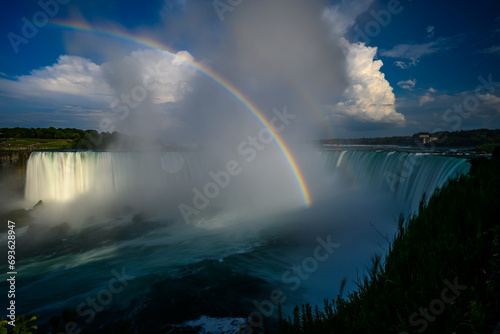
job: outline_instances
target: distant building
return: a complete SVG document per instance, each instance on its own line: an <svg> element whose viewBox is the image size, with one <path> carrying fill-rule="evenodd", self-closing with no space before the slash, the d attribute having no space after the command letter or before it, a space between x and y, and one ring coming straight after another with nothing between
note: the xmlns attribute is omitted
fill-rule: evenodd
<svg viewBox="0 0 500 334"><path fill-rule="evenodd" d="M425 144L427 144L437 140L439 138L434 137L430 137L430 135L419 135L419 137L420 143Z"/></svg>

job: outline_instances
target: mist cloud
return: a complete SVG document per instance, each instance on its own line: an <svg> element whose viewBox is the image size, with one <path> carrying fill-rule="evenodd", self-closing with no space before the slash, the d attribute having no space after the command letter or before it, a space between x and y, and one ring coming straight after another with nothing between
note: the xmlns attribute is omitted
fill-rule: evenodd
<svg viewBox="0 0 500 334"><path fill-rule="evenodd" d="M317 130L319 125L314 113L321 113L324 105L335 102L347 83L345 68L346 61L337 36L332 34L321 19L323 4L318 1L311 2L278 0L268 1L245 1L223 20L227 36L217 47L211 59L213 68L225 77L243 92L265 113L269 115L272 109L287 106L290 111L298 115L297 127L287 129L287 133L293 133L295 140L309 136ZM199 101L206 107L206 101Z"/></svg>

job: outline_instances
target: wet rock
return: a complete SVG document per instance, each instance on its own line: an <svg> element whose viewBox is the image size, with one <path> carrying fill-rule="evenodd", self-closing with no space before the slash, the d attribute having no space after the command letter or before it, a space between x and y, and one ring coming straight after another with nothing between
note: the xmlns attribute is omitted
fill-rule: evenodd
<svg viewBox="0 0 500 334"><path fill-rule="evenodd" d="M62 236L66 235L70 228L69 224L66 222L65 222L51 228L49 232L50 233L56 236Z"/></svg>
<svg viewBox="0 0 500 334"><path fill-rule="evenodd" d="M50 229L46 226L38 223L32 223L28 228L26 232L25 237L33 241L37 241L43 238L43 237L47 232Z"/></svg>
<svg viewBox="0 0 500 334"><path fill-rule="evenodd" d="M39 200L37 204L35 204L35 207L34 205L33 210L37 210L35 209L42 207L44 204L42 200Z"/></svg>
<svg viewBox="0 0 500 334"><path fill-rule="evenodd" d="M9 220L15 222L15 227L17 228L29 225L33 222L33 218L28 210L20 209L9 211L5 213L0 216L1 217L0 232L4 232L7 231L7 225L8 227L7 221Z"/></svg>

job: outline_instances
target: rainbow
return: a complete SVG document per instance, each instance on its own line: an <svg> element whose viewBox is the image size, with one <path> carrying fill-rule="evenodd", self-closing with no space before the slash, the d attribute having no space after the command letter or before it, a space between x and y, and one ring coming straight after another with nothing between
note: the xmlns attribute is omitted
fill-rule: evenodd
<svg viewBox="0 0 500 334"><path fill-rule="evenodd" d="M284 141L274 129L261 110L255 105L236 87L227 80L208 67L194 61L191 61L177 55L175 52L164 45L148 37L142 36L137 36L121 30L101 29L93 27L83 22L51 21L48 26L73 31L79 31L102 35L102 36L111 37L158 50L168 55L193 68L204 75L225 90L237 100L250 112L255 116L260 123L270 131L277 145L283 154L295 179L301 195L304 205L308 208L312 203L310 193L303 176L290 150L286 145Z"/></svg>

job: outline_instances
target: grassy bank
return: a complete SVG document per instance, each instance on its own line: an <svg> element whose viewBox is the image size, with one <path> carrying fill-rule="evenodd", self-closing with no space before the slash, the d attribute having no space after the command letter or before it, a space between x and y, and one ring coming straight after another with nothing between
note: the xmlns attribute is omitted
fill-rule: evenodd
<svg viewBox="0 0 500 334"><path fill-rule="evenodd" d="M397 234L385 259L375 258L364 278L357 282L360 289L344 298L338 297L317 308L306 305L296 308L293 316L280 321L280 333L482 333L492 333L500 318L500 164L495 154L495 161L484 158L473 160L470 174L451 181L434 194L427 205L421 205L418 214L406 219L400 218Z"/></svg>
<svg viewBox="0 0 500 334"><path fill-rule="evenodd" d="M74 140L68 139L45 139L23 138L0 138L0 150L9 151L21 151L25 150L29 151L40 150L48 150L69 149L74 146Z"/></svg>

